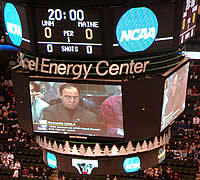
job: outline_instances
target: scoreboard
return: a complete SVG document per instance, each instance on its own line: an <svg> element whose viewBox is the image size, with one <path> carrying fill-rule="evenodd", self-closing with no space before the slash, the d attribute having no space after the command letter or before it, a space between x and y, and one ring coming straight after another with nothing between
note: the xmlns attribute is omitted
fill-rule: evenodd
<svg viewBox="0 0 200 180"><path fill-rule="evenodd" d="M195 31L197 19L198 4L198 0L185 0L183 10L182 19L182 23L180 33L179 44L181 44L195 35Z"/></svg>
<svg viewBox="0 0 200 180"><path fill-rule="evenodd" d="M49 55L53 54L54 55L69 54L72 56L86 56L97 57L95 56L102 57L102 47L103 43L102 30L102 19L101 10L99 9L63 8L62 9L48 8L50 9L44 8L35 8L36 20L36 25L37 45L38 49L37 52L42 55L49 54Z"/></svg>
<svg viewBox="0 0 200 180"><path fill-rule="evenodd" d="M162 3L132 6L125 5L104 7L103 6L95 7L73 7L66 4L53 6L52 4L47 6L25 4L9 3L2 0L3 18L5 23L6 39L8 43L13 44L29 54L41 57L63 59L88 59L97 60L107 58L125 58L152 53L163 52L174 50L188 39L194 35L194 29L196 25L196 20L197 0L186 0L184 6L184 10L182 23L182 27L179 34L177 32L180 27L177 27L176 16L182 16L182 8L179 9L177 3L166 2ZM12 40L12 36L17 37L15 32L9 32L11 28L7 28L7 24L11 24L18 28L18 23L20 24L22 39L20 44L15 44ZM14 11L8 11L7 4L13 7ZM179 45L177 42L177 35L180 35ZM14 17L10 20L10 13Z"/></svg>

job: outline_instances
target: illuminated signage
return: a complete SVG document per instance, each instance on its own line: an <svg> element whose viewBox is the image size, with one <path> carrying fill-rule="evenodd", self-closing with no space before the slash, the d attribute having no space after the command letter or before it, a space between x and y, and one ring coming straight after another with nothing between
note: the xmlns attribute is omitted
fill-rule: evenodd
<svg viewBox="0 0 200 180"><path fill-rule="evenodd" d="M200 52L190 51L184 51L183 53L185 57L187 57L191 59L200 59Z"/></svg>
<svg viewBox="0 0 200 180"><path fill-rule="evenodd" d="M101 13L100 9L67 8L61 8L57 9L52 7L52 8L35 8L36 19L36 23L38 40L37 44L39 53L40 54L64 56L85 56L89 57L100 56L102 55L102 26Z"/></svg>
<svg viewBox="0 0 200 180"><path fill-rule="evenodd" d="M141 167L141 165L140 158L138 157L129 157L131 158L126 158L123 163L123 167L125 172L128 173L134 172L138 171Z"/></svg>
<svg viewBox="0 0 200 180"><path fill-rule="evenodd" d="M54 154L47 152L47 163L49 167L53 168L57 168L57 163L56 156Z"/></svg>
<svg viewBox="0 0 200 180"><path fill-rule="evenodd" d="M92 160L76 159L72 159L72 166L76 168L78 170L79 174L91 174L91 173L94 168L98 168L98 160Z"/></svg>
<svg viewBox="0 0 200 180"><path fill-rule="evenodd" d="M182 18L182 22L180 34L179 44L181 44L195 35L195 31L197 18L198 5L198 1L196 0L185 0L183 12Z"/></svg>
<svg viewBox="0 0 200 180"><path fill-rule="evenodd" d="M151 45L154 41L156 37L158 30L158 22L155 14L149 8L143 7L139 7L141 8L132 8L127 11L123 14L118 22L116 29L116 34L117 40L119 44L125 51L130 52L134 52L143 51L150 47Z"/></svg>
<svg viewBox="0 0 200 180"><path fill-rule="evenodd" d="M167 8L170 14L166 13L166 3L156 4L149 4L148 7L135 7L131 8L122 5L118 6L104 7L89 7L79 6L69 7L66 2L62 5L43 6L27 4L28 3L7 3L6 0L1 1L2 10L4 14L5 27L6 31L5 38L6 43L11 43L19 47L24 51L36 56L50 58L78 60L86 59L90 61L102 59L127 57L137 53L145 51L145 53L174 49L174 37L175 19L173 18L176 14L175 11L176 5L173 3L168 3ZM8 9L8 5L13 7L9 8Z"/></svg>
<svg viewBox="0 0 200 180"><path fill-rule="evenodd" d="M57 62L51 62L51 60L50 59L42 58L35 57L35 59L28 59L23 53L19 53L18 56L18 61L19 65L23 67L25 69L30 69L28 70L37 72L40 71L41 73L58 75L65 76L69 76L70 74L74 75L72 79L78 79L80 78L87 79L88 75L93 72L91 70L95 70L96 75L102 77L108 75L114 76L118 75L127 74L125 75L132 74L136 74L145 73L147 67L150 62L151 61L134 62L136 61L132 60L131 59L129 63L116 64L112 64L105 60L99 61L98 60L97 64L92 63L88 64L83 63L75 64L69 63L71 64L65 63L61 62L63 61ZM107 69L104 68L106 67Z"/></svg>
<svg viewBox="0 0 200 180"><path fill-rule="evenodd" d="M5 50L10 51L18 51L18 48L15 47L11 45L3 45L5 44L2 45L1 43L0 47L0 51L7 51Z"/></svg>
<svg viewBox="0 0 200 180"><path fill-rule="evenodd" d="M164 147L160 149L159 152L158 159L160 164L165 158L166 154L165 147Z"/></svg>
<svg viewBox="0 0 200 180"><path fill-rule="evenodd" d="M14 5L10 3L6 3L5 7L4 8L4 20L6 29L9 37L12 43L17 46L20 46L22 42L22 27L20 18L18 13Z"/></svg>

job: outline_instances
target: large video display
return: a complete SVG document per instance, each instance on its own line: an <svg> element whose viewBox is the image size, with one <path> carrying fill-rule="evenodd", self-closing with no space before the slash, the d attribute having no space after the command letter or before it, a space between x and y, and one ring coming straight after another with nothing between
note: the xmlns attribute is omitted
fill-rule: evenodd
<svg viewBox="0 0 200 180"><path fill-rule="evenodd" d="M161 123L161 127L160 131L162 131L180 114L184 110L185 106L186 92L188 75L189 67L189 63L188 63L182 67L170 76L165 80L164 89L163 103L162 110Z"/></svg>
<svg viewBox="0 0 200 180"><path fill-rule="evenodd" d="M46 133L50 133L67 134L76 137L76 135L95 136L112 137L123 138L124 136L123 120L122 101L122 96L121 85L115 84L96 84L56 82L51 82L34 80L30 80L29 85L31 101L31 106L33 129L34 132Z"/></svg>

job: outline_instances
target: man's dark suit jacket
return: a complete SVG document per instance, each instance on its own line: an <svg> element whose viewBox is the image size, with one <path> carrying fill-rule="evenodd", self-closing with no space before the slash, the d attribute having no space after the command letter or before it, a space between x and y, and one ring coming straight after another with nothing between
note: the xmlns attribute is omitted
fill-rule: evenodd
<svg viewBox="0 0 200 180"><path fill-rule="evenodd" d="M92 112L91 112L80 106L77 107L74 111L72 118L70 118L70 114L69 113L63 105L64 104L60 103L48 107L43 110L43 120L47 120L59 122L64 122L62 121L68 122L93 123L97 123L97 119L96 115Z"/></svg>

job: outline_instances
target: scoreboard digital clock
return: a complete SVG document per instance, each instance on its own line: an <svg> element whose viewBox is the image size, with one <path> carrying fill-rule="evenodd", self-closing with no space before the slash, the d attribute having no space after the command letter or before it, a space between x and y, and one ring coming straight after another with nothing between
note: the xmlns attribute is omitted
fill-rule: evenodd
<svg viewBox="0 0 200 180"><path fill-rule="evenodd" d="M65 56L77 57L81 56L86 57L102 57L102 49L103 43L102 38L103 40L102 33L102 19L101 10L97 8L98 9L64 8L60 9L52 8L35 8L36 20L35 18L36 23L37 51L39 55L44 56Z"/></svg>

